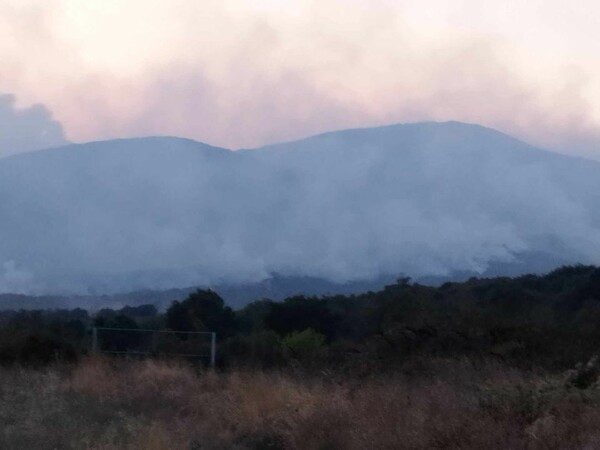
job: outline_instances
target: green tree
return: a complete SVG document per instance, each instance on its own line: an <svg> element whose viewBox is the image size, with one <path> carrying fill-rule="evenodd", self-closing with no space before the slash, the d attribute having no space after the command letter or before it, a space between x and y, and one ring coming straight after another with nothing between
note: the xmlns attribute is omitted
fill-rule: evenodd
<svg viewBox="0 0 600 450"><path fill-rule="evenodd" d="M265 318L265 322L268 327L283 336L295 331L300 331L311 328L331 339L334 335L339 317L332 313L325 301L315 298L309 298L302 296L297 296L286 299L283 303L273 303L269 312Z"/></svg>
<svg viewBox="0 0 600 450"><path fill-rule="evenodd" d="M221 336L228 336L234 333L236 329L235 315L232 309L224 304L223 299L215 292L211 290L198 290L188 296L188 298L180 302L175 300L166 312L167 325L171 330L186 331L212 331L216 332Z"/></svg>

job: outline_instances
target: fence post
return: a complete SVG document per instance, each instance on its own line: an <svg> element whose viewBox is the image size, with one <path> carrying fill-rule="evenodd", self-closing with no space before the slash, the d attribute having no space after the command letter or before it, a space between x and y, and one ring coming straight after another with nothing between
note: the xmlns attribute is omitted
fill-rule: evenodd
<svg viewBox="0 0 600 450"><path fill-rule="evenodd" d="M92 332L92 352L95 354L99 353L98 352L98 338L97 327L93 327Z"/></svg>
<svg viewBox="0 0 600 450"><path fill-rule="evenodd" d="M215 369L216 355L216 332L212 332L211 335L211 351L210 360L211 368Z"/></svg>

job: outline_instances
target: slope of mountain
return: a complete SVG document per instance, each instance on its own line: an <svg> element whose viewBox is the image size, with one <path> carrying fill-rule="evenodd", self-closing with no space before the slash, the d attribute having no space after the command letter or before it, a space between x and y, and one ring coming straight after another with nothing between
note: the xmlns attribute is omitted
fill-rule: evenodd
<svg viewBox="0 0 600 450"><path fill-rule="evenodd" d="M108 293L198 285L231 285L257 282L276 272L285 276L321 278L339 283L364 280L403 273L414 277L448 277L455 273L522 272L547 269L564 263L600 263L600 164L537 149L501 133L478 126L451 122L413 124L334 132L291 143L234 152L179 138L144 138L75 145L0 159L0 292L75 293Z"/></svg>

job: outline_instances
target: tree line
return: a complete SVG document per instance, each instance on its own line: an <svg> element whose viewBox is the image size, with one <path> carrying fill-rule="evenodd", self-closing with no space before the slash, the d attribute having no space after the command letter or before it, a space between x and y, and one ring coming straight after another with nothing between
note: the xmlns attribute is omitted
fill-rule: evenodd
<svg viewBox="0 0 600 450"><path fill-rule="evenodd" d="M403 278L379 291L356 295L315 297L293 296L279 302L261 298L235 311L213 290L197 290L181 301L174 301L164 313L152 305L100 310L92 314L82 309L64 310L0 311L0 363L42 365L58 361L73 361L90 352L91 327L147 329L165 329L185 331L215 331L218 336L218 364L222 367L240 366L279 367L295 364L310 367L365 373L390 370L420 358L439 357L490 359L521 367L542 367L553 370L564 370L591 359L600 349L600 268L592 266L565 266L547 274L483 279L472 278L464 282L451 282L438 286L425 286Z"/></svg>

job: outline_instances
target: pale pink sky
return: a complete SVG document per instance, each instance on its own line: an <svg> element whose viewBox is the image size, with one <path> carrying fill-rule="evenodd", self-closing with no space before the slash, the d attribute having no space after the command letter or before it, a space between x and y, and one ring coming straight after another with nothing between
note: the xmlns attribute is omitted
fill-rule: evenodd
<svg viewBox="0 0 600 450"><path fill-rule="evenodd" d="M225 0L0 0L0 93L16 95L18 109L37 103L45 105L63 126L67 139L81 141L143 135L177 135L232 148L255 146L340 128L426 120L458 120L486 124L548 148L600 158L600 3L593 0L492 0L369 0L242 1Z"/></svg>

